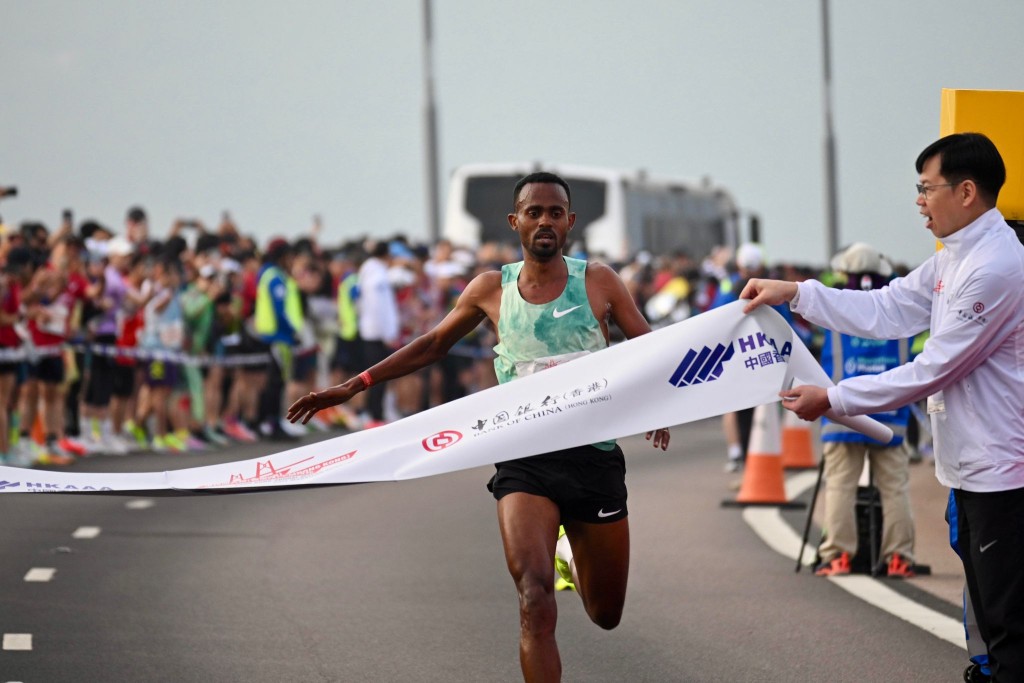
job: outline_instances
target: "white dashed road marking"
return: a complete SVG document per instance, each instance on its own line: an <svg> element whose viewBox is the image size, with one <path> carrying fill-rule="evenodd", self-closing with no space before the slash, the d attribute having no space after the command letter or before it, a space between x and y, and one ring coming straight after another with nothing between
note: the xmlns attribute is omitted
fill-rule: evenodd
<svg viewBox="0 0 1024 683"><path fill-rule="evenodd" d="M31 568L24 577L24 581L29 582L48 582L52 580L56 570L55 568Z"/></svg>
<svg viewBox="0 0 1024 683"><path fill-rule="evenodd" d="M101 531L101 527L89 526L78 527L72 535L73 538L78 539L92 539L98 537Z"/></svg>
<svg viewBox="0 0 1024 683"><path fill-rule="evenodd" d="M151 508L155 505L155 501L148 499L138 499L126 502L124 506L128 509L138 510Z"/></svg>
<svg viewBox="0 0 1024 683"><path fill-rule="evenodd" d="M32 634L6 633L3 634L2 649L5 651L32 651Z"/></svg>

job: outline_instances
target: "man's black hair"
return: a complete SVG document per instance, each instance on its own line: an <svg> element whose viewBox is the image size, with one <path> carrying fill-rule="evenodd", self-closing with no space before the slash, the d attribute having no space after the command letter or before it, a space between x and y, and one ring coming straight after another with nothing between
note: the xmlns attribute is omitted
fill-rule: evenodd
<svg viewBox="0 0 1024 683"><path fill-rule="evenodd" d="M127 213L127 219L132 222L139 223L144 222L148 219L145 210L139 206L132 206Z"/></svg>
<svg viewBox="0 0 1024 683"><path fill-rule="evenodd" d="M998 150L989 138L980 133L959 133L946 136L934 142L924 149L917 158L915 168L920 174L928 160L935 156L939 155L940 173L948 182L956 183L969 179L974 181L984 199L995 206L1001 188L1005 182L1006 174L1004 162Z"/></svg>
<svg viewBox="0 0 1024 683"><path fill-rule="evenodd" d="M202 253L208 251L219 249L222 240L219 235L210 233L202 233L197 237L195 247L196 253Z"/></svg>
<svg viewBox="0 0 1024 683"><path fill-rule="evenodd" d="M28 266L35 268L35 257L32 249L24 246L17 246L8 251L5 267L5 272L13 272L18 269Z"/></svg>
<svg viewBox="0 0 1024 683"><path fill-rule="evenodd" d="M515 185L513 197L513 209L518 205L520 195L524 186L534 183L559 184L565 191L571 207L571 193L568 183L562 178L554 173L546 172L535 172L527 175L520 179Z"/></svg>
<svg viewBox="0 0 1024 683"><path fill-rule="evenodd" d="M166 258L178 259L183 252L187 250L188 246L186 240L180 235L173 235L166 240L160 250L160 258Z"/></svg>
<svg viewBox="0 0 1024 683"><path fill-rule="evenodd" d="M79 227L79 233L82 239L86 239L93 238L97 232L104 232L113 237L113 233L110 229L94 220L86 220L81 223Z"/></svg>

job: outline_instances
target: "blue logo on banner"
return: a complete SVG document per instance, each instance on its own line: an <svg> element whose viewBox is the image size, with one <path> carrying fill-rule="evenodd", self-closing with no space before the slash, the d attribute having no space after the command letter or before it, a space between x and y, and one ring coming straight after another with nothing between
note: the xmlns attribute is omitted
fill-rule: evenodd
<svg viewBox="0 0 1024 683"><path fill-rule="evenodd" d="M734 346L731 342L727 347L719 343L713 350L706 346L699 350L689 350L669 380L673 386L681 387L704 383L719 379L724 369L724 363L732 358L734 354Z"/></svg>
<svg viewBox="0 0 1024 683"><path fill-rule="evenodd" d="M20 482L13 482L2 480L0 483L0 489L13 488L19 487L21 485Z"/></svg>

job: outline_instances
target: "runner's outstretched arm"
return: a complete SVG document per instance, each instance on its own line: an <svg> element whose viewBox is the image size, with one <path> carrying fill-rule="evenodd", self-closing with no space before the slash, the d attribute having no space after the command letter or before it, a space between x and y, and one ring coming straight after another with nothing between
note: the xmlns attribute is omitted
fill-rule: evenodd
<svg viewBox="0 0 1024 683"><path fill-rule="evenodd" d="M288 409L287 419L292 422L308 423L315 413L324 408L344 403L369 386L410 374L443 358L456 342L471 332L487 317L487 303L494 287L500 288L500 272L489 272L478 276L468 285L458 300L454 309L434 328L393 353L389 357L358 375L341 384L307 394L293 403Z"/></svg>

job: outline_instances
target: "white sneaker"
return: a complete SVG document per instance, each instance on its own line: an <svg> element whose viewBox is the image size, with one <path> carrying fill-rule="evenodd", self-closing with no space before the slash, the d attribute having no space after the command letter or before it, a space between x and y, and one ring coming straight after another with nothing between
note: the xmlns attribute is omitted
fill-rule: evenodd
<svg viewBox="0 0 1024 683"><path fill-rule="evenodd" d="M105 433L101 438L101 442L104 447L104 451L109 455L123 456L128 454L128 445L116 435L112 433Z"/></svg>
<svg viewBox="0 0 1024 683"><path fill-rule="evenodd" d="M736 473L742 470L742 459L735 459L729 458L725 467L725 472L730 473Z"/></svg>
<svg viewBox="0 0 1024 683"><path fill-rule="evenodd" d="M106 445L89 430L79 438L79 442L85 447L87 454L91 455L102 454L106 452Z"/></svg>
<svg viewBox="0 0 1024 683"><path fill-rule="evenodd" d="M32 466L35 461L35 454L32 449L30 439L20 439L18 443L12 447L8 457L8 463L10 466L27 468Z"/></svg>
<svg viewBox="0 0 1024 683"><path fill-rule="evenodd" d="M306 427L302 425L288 421L287 419L282 418L279 423L284 432L290 436L298 437L306 435L308 431Z"/></svg>

